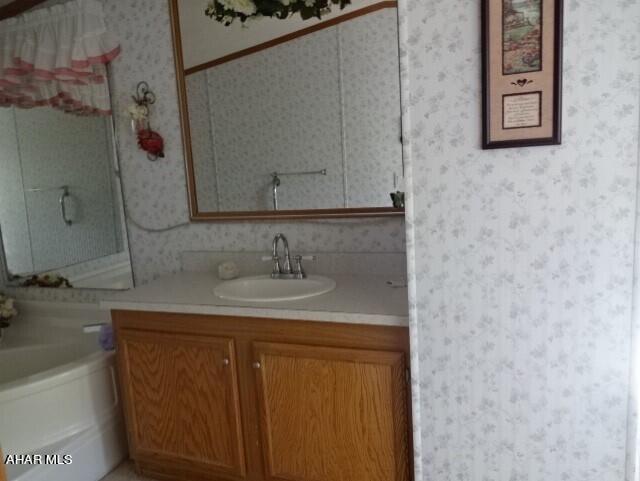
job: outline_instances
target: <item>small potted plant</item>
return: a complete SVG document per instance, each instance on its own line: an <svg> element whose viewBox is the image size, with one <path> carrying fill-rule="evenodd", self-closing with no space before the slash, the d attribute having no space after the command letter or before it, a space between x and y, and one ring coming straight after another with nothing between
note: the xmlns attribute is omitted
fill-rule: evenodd
<svg viewBox="0 0 640 481"><path fill-rule="evenodd" d="M14 306L14 300L10 298L2 293L0 293L0 341L2 340L3 334L4 329L10 326L10 322L18 313Z"/></svg>

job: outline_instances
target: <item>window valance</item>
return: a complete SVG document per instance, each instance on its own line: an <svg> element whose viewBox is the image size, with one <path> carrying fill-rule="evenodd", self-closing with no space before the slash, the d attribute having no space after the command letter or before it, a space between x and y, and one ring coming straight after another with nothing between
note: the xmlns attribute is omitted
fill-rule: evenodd
<svg viewBox="0 0 640 481"><path fill-rule="evenodd" d="M106 65L120 54L119 44L106 29L102 4L95 0L73 0L66 3L36 10L0 22L0 106L8 107L31 108L41 106L51 106L68 112L87 115L106 115L111 113L109 94L106 78Z"/></svg>

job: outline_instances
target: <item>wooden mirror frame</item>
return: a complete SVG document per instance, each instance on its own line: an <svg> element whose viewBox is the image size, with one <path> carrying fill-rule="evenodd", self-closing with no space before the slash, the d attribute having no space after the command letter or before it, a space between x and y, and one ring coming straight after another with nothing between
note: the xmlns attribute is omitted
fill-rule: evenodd
<svg viewBox="0 0 640 481"><path fill-rule="evenodd" d="M179 17L178 0L169 0L170 11L179 105L189 204L190 220L196 222L251 220L280 220L303 219L346 218L404 216L404 209L397 209L392 207L368 208L346 208L272 211L203 212L198 207L190 127L190 121L187 101L186 82L186 72L184 67ZM375 4L334 18L324 22L275 39L206 64L189 69L189 74L207 68L289 41L301 36L323 29L331 27L351 19L385 8L397 8L397 0L379 2Z"/></svg>
<svg viewBox="0 0 640 481"><path fill-rule="evenodd" d="M0 21L26 12L31 9L45 2L47 0L15 0L1 7L0 8Z"/></svg>

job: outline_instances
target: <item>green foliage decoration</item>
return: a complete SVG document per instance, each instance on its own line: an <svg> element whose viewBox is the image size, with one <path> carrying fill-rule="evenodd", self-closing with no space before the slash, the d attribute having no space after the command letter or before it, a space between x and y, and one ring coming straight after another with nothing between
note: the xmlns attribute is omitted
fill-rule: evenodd
<svg viewBox="0 0 640 481"><path fill-rule="evenodd" d="M323 15L331 12L332 5L338 6L342 9L351 4L351 0L212 0L205 11L207 16L227 26L238 20L243 23L247 21L263 17L269 17L284 20L298 13L303 20L314 18L321 19Z"/></svg>

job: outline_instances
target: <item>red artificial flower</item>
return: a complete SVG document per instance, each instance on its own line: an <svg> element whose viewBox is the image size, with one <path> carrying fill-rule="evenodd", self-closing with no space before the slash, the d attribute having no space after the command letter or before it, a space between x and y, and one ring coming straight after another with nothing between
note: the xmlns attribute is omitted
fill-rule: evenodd
<svg viewBox="0 0 640 481"><path fill-rule="evenodd" d="M161 135L154 131L147 129L139 130L137 135L139 147L146 152L156 157L164 158L164 141Z"/></svg>

